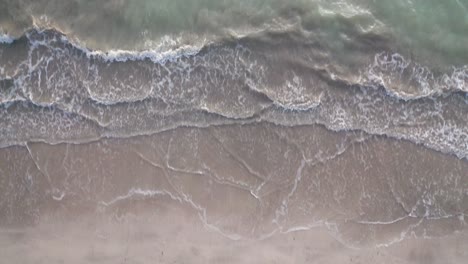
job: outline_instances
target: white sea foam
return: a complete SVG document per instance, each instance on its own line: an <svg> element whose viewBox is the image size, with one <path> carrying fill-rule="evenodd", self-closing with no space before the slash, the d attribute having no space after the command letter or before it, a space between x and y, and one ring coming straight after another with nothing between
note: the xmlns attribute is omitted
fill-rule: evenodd
<svg viewBox="0 0 468 264"><path fill-rule="evenodd" d="M0 43L10 44L14 42L15 38L12 37L6 34L2 33L0 33Z"/></svg>
<svg viewBox="0 0 468 264"><path fill-rule="evenodd" d="M156 63L163 63L183 57L196 55L206 43L206 41L202 41L199 45L185 45L179 44L180 40L175 37L167 36L161 38L161 42L157 44L155 48L141 51L135 50L112 49L107 51L90 49L84 44L73 41L63 34L54 30L36 28L36 29L25 34L30 40L32 46L39 46L37 45L48 46L54 42L61 42L65 44L70 44L72 47L85 53L88 58L98 57L107 62L119 62L144 60L148 59ZM53 32L58 35L51 38L47 36L47 32ZM5 38L12 41L5 43L12 43L14 39L12 38ZM37 34L42 38L38 38L35 34Z"/></svg>
<svg viewBox="0 0 468 264"><path fill-rule="evenodd" d="M437 75L426 66L421 65L406 58L402 55L398 53L391 54L386 52L382 52L375 55L373 63L368 68L365 74L365 83L372 85L378 85L384 87L389 95L405 100L411 100L440 95L449 92L457 91L468 92L468 65L464 65L460 67L454 67L451 73L441 74ZM410 91L404 90L412 86L417 91Z"/></svg>
<svg viewBox="0 0 468 264"><path fill-rule="evenodd" d="M105 52L101 51L94 51L86 50L86 53L89 58L94 56L98 56L108 62L116 62L135 61L148 59L156 63L164 63L169 61L173 61L179 58L187 56L191 56L195 55L199 52L200 48L196 47L188 46L183 46L173 50L162 51L156 50L137 51L121 50L110 50Z"/></svg>

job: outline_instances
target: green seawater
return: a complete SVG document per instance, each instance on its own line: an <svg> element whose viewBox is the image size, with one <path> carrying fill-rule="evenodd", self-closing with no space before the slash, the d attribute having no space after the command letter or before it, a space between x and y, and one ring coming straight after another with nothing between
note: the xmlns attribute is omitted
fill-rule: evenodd
<svg viewBox="0 0 468 264"><path fill-rule="evenodd" d="M330 1L320 0L151 0L132 1L128 0L56 0L50 1L0 0L0 31L18 36L31 27L51 27L56 28L75 38L88 47L101 50L114 49L139 50L153 48L169 37L178 40L182 44L191 44L203 41L217 40L228 37L242 36L264 31L298 31L303 33L310 39L331 47L339 53L346 54L345 42L358 40L362 34L375 34L388 42L388 49L412 58L425 65L458 66L466 65L468 61L468 0L334 0Z"/></svg>
<svg viewBox="0 0 468 264"><path fill-rule="evenodd" d="M381 1L367 1L369 10L393 32L394 36L403 47L407 53L412 53L418 56L418 60L437 61L460 66L468 63L468 0L447 0L443 1L433 0L401 0Z"/></svg>

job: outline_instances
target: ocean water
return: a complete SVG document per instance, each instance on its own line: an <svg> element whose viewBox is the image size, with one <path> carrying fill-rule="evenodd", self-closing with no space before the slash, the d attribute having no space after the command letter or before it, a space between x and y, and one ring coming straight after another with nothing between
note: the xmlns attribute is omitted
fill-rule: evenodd
<svg viewBox="0 0 468 264"><path fill-rule="evenodd" d="M468 212L468 5L467 0L331 0L232 0L52 1L0 0L0 230L0 243L12 246L11 232L22 234L18 242L49 241L45 250L31 251L19 260L27 263L49 251L52 263L83 261L114 263L123 259L116 251L129 242L118 235L121 229L136 237L150 232L155 224L158 235L144 240L170 249L161 263L246 263L249 255L254 264L266 256L289 263L311 263L310 250L328 251L314 260L344 263L357 254L364 263L373 263L383 247L382 263L464 263L468 257L461 248L468 246L465 216ZM91 224L95 230L72 243L77 252L62 254L53 249L64 242L44 235L51 222L64 229L63 240L87 229L74 220ZM191 238L186 246L200 245L190 253L177 255L183 245L167 243L172 234L164 231L180 225L179 239ZM302 236L293 259L288 251L277 250L279 236ZM105 257L89 257L89 241L100 247L102 232L115 250L99 248ZM210 252L210 241L229 247L236 242L238 260L224 251ZM325 250L313 232L323 232L341 246ZM146 242L136 247L141 251L128 260L145 263L150 259ZM243 243L254 243L262 251L242 254ZM9 246L4 255L14 260L19 247ZM444 243L439 255L430 254L432 243ZM201 226L191 227L180 213ZM116 226L111 232L106 222Z"/></svg>

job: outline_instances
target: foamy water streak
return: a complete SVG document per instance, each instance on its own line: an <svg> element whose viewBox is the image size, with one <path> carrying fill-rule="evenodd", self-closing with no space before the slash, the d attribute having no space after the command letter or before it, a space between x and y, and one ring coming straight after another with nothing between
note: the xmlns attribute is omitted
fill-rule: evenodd
<svg viewBox="0 0 468 264"><path fill-rule="evenodd" d="M13 43L13 41L16 40L12 37L6 34L1 34L0 32L0 43L9 44Z"/></svg>

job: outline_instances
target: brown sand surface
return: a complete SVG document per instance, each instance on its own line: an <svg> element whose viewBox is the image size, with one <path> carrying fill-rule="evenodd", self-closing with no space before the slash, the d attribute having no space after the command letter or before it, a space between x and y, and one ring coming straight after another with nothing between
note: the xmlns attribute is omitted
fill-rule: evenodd
<svg viewBox="0 0 468 264"><path fill-rule="evenodd" d="M3 263L466 263L468 240L465 218L467 210L468 163L464 160L405 141L367 135L361 132L332 132L320 126L283 127L265 124L234 126L215 126L207 128L181 128L149 136L120 139L108 139L82 144L60 144L30 143L26 145L0 149L0 256Z"/></svg>
<svg viewBox="0 0 468 264"><path fill-rule="evenodd" d="M406 263L465 263L467 257L468 237L466 232L444 238L430 239L408 239L403 242L386 247L355 249L350 249L339 242L322 228L279 234L263 240L232 240L204 227L196 216L180 208L159 204L147 204L132 212L138 215L130 215L120 219L111 219L94 215L83 216L72 220L63 221L55 219L48 219L33 228L19 229L1 229L0 236L2 263L331 263ZM151 214L147 213L148 209L153 210Z"/></svg>

